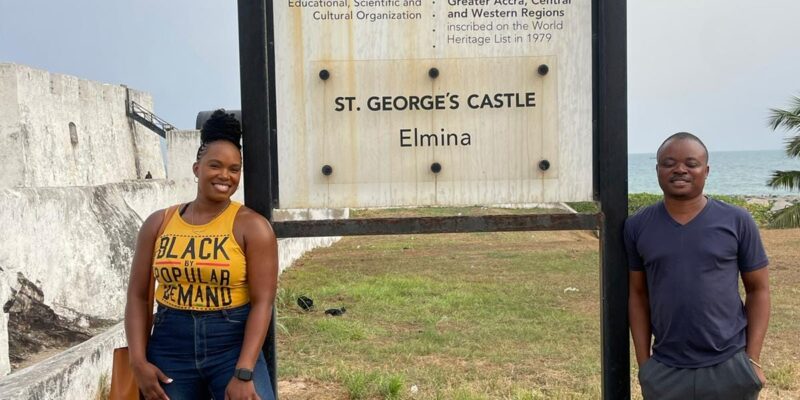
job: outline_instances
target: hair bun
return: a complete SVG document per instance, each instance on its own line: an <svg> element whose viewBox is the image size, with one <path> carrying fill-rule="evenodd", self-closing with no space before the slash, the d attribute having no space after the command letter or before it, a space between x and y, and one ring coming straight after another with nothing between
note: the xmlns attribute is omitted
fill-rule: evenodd
<svg viewBox="0 0 800 400"><path fill-rule="evenodd" d="M226 140L234 144L241 149L241 135L242 135L240 123L233 114L227 112L223 109L217 109L203 125L201 131L201 139L202 143L209 143L218 140Z"/></svg>

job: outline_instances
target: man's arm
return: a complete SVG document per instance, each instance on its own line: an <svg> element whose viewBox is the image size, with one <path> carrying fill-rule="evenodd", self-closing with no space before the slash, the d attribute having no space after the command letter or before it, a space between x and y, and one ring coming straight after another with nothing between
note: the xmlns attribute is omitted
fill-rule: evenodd
<svg viewBox="0 0 800 400"><path fill-rule="evenodd" d="M629 315L630 327L635 349L637 363L641 367L651 356L651 326L649 306L649 299L646 281L646 276L644 271L629 271Z"/></svg>
<svg viewBox="0 0 800 400"><path fill-rule="evenodd" d="M746 341L746 351L749 357L754 361L759 362L763 343L767 330L770 312L770 298L768 268L764 267L754 271L742 273L742 279L746 293L745 306L747 320Z"/></svg>

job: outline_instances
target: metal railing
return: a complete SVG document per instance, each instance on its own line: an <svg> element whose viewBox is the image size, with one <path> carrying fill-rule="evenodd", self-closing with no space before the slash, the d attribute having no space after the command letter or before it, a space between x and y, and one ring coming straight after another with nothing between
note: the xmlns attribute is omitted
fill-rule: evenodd
<svg viewBox="0 0 800 400"><path fill-rule="evenodd" d="M173 125L164 120L134 101L129 101L126 107L128 116L154 132L163 138L166 138L166 132L176 129Z"/></svg>

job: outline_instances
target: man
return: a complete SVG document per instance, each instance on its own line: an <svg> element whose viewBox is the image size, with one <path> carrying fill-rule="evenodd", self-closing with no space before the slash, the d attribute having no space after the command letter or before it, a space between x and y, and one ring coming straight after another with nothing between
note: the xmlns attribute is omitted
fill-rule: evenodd
<svg viewBox="0 0 800 400"><path fill-rule="evenodd" d="M625 222L624 235L630 268L629 315L642 391L645 399L756 399L766 380L761 366L760 355L768 324L770 305L767 259L756 225L746 210L703 196L704 184L709 172L707 149L700 139L689 133L681 132L668 137L658 149L656 169L659 183L664 195L663 201L643 209ZM743 282L747 297L743 305L738 290L739 275ZM654 339L651 353L651 335Z"/></svg>

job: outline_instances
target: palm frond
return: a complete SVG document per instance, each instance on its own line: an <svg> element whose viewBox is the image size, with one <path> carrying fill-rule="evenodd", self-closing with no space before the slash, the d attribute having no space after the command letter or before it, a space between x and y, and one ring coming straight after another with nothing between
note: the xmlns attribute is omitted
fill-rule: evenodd
<svg viewBox="0 0 800 400"><path fill-rule="evenodd" d="M800 189L800 171L773 171L773 174L767 184L773 188L786 188L792 190L796 188Z"/></svg>
<svg viewBox="0 0 800 400"><path fill-rule="evenodd" d="M786 140L786 146L785 151L787 156L792 157L800 157L800 135L795 136Z"/></svg>
<svg viewBox="0 0 800 400"><path fill-rule="evenodd" d="M778 109L770 109L770 113L768 121L769 125L772 130L776 130L779 128L783 128L788 131L790 131L800 127L800 115L794 114L790 111Z"/></svg>
<svg viewBox="0 0 800 400"><path fill-rule="evenodd" d="M800 130L800 96L794 96L788 109L775 109L777 108L770 109L770 114L768 122L772 130L776 130L779 128L783 128L788 131L797 129Z"/></svg>
<svg viewBox="0 0 800 400"><path fill-rule="evenodd" d="M775 228L800 228L800 204L795 204L778 212L774 216L769 226Z"/></svg>

